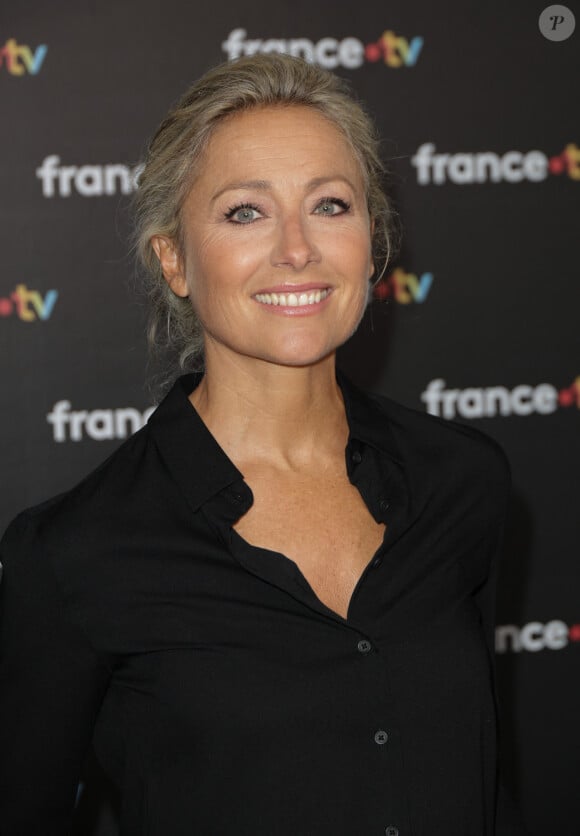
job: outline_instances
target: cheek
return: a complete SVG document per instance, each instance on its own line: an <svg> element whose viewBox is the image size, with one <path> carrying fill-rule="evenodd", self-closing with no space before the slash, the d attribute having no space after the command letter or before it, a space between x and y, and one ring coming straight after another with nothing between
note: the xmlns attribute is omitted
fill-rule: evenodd
<svg viewBox="0 0 580 836"><path fill-rule="evenodd" d="M248 241L236 240L236 236L226 235L212 235L200 242L191 260L188 272L188 283L193 293L198 285L203 288L203 292L208 294L238 287L253 273L259 261L259 248L249 245Z"/></svg>
<svg viewBox="0 0 580 836"><path fill-rule="evenodd" d="M372 298L372 288L366 278L358 289L357 295L351 306L351 318L347 330L345 340L350 338L357 330L363 319L366 310Z"/></svg>
<svg viewBox="0 0 580 836"><path fill-rule="evenodd" d="M341 223L336 223L336 227L332 231L332 243L335 249L341 253L340 257L350 264L361 264L365 262L370 258L372 242L369 226L362 217L358 217L355 221Z"/></svg>
<svg viewBox="0 0 580 836"><path fill-rule="evenodd" d="M344 262L354 283L353 290L353 317L356 321L355 328L360 322L368 304L372 297L372 287L370 283L370 278L374 270L370 237L366 229L357 239L351 241L351 245L344 254Z"/></svg>
<svg viewBox="0 0 580 836"><path fill-rule="evenodd" d="M366 295L368 282L373 269L372 248L369 232L365 229L358 232L343 236L339 243L338 257L339 261L352 277L361 287L361 291Z"/></svg>

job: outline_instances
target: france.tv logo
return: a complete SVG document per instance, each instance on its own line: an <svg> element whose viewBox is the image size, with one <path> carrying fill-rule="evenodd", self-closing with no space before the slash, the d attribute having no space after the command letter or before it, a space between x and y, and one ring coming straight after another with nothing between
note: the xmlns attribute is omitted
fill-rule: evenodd
<svg viewBox="0 0 580 836"><path fill-rule="evenodd" d="M324 37L317 41L302 37L288 39L276 37L264 39L249 38L246 29L236 28L230 32L226 40L222 41L222 50L226 53L228 60L234 60L242 56L248 56L260 53L282 53L301 58L309 62L330 70L340 67L348 69L357 69L367 62L375 63L380 62L391 68L414 67L423 48L424 40L420 35L408 38L398 35L393 30L387 30L375 41L365 44L358 38L350 36L340 39L333 37Z"/></svg>
<svg viewBox="0 0 580 836"><path fill-rule="evenodd" d="M541 383L536 385L520 384L512 388L502 385L497 385L488 387L446 388L446 381L439 377L429 382L420 397L425 404L428 413L446 419L471 419L514 415L524 417L535 414L542 415L552 414L559 408L568 408L575 407L580 410L580 375L573 380L571 384L560 389L549 383Z"/></svg>
<svg viewBox="0 0 580 836"><path fill-rule="evenodd" d="M10 38L6 42L3 47L0 47L0 68L5 68L9 74L16 76L22 76L26 74L35 75L39 72L44 62L48 49L47 45L42 44L33 49L27 45L19 44L14 38Z"/></svg>
<svg viewBox="0 0 580 836"><path fill-rule="evenodd" d="M4 297L0 297L0 318L5 318L16 315L21 321L27 322L46 321L51 316L58 297L58 290L48 290L44 296L36 290L31 290L24 284L18 284L13 292Z"/></svg>
<svg viewBox="0 0 580 836"><path fill-rule="evenodd" d="M448 153L437 153L434 143L428 142L421 145L411 159L411 163L417 171L417 183L422 186L431 185L439 185L449 182L459 185L506 182L510 183L531 182L541 182L551 175L564 175L575 181L580 181L580 149L574 142L567 143L560 153L550 156L540 150L532 150L525 152L513 150L500 154L493 151Z"/></svg>
<svg viewBox="0 0 580 836"><path fill-rule="evenodd" d="M401 267L397 267L376 285L373 292L373 298L380 301L394 299L397 303L405 305L425 302L434 281L433 273L425 272L420 275L408 273Z"/></svg>

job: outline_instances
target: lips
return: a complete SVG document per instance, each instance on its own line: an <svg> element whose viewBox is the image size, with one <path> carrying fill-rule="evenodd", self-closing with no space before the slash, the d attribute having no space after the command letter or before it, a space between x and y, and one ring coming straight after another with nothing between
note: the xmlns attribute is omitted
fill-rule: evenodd
<svg viewBox="0 0 580 836"><path fill-rule="evenodd" d="M285 290L276 292L272 291L255 294L254 297L259 303L272 306L285 307L305 307L315 305L326 299L331 292L330 288L319 288L309 290L305 289L290 291Z"/></svg>

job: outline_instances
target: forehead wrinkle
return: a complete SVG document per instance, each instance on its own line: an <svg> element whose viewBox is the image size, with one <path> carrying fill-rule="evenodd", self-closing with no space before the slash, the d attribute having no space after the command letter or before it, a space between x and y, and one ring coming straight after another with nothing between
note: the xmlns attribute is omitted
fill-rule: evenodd
<svg viewBox="0 0 580 836"><path fill-rule="evenodd" d="M211 198L212 205L224 192L239 190L252 189L262 191L266 191L270 190L274 187L270 181L260 180L248 180L228 183L214 194ZM306 190L310 191L324 184L338 181L343 182L356 193L356 188L349 178L341 174L332 174L313 178L306 184Z"/></svg>
<svg viewBox="0 0 580 836"><path fill-rule="evenodd" d="M307 185L307 189L314 189L321 185L332 182L340 181L345 183L354 191L356 191L356 186L348 177L343 174L332 174L330 175L322 176L311 179Z"/></svg>
<svg viewBox="0 0 580 836"><path fill-rule="evenodd" d="M305 109L301 117L306 116L306 125L303 118L299 118L297 124L291 119L289 133L284 130L277 118L273 125L267 109L254 113L235 114L224 122L210 138L199 162L192 187L211 174L212 167L217 174L223 165L226 170L229 163L237 159L244 169L246 161L252 163L250 170L230 173L234 176L231 181L222 185L214 182L212 195L211 182L207 183L209 187L208 204L212 206L219 197L229 190L255 189L262 192L276 189L276 184L261 176L259 158L263 156L263 164L268 165L270 157L284 165L287 175L293 173L298 176L300 168L306 167L317 158L318 154L311 155L313 140L317 148L327 142L330 133L332 147L337 142L346 153L345 166L338 172L332 162L332 149L322 163L331 163L327 169L329 173L314 177L305 184L306 190L334 180L345 182L356 194L360 190L366 195L366 173L357 153L338 126L320 114ZM297 159L290 148L291 158L283 161L280 154L288 139L295 139L302 159ZM284 111L282 122L286 122L288 111ZM302 107L294 111L299 117ZM293 187L305 185L294 182ZM311 121L313 116L315 121L314 126ZM264 133L264 118L266 129Z"/></svg>
<svg viewBox="0 0 580 836"><path fill-rule="evenodd" d="M261 180L248 180L246 181L242 181L232 182L227 184L216 192L211 198L211 203L213 203L225 192L230 191L248 189L254 189L264 191L271 188L271 184L269 181Z"/></svg>

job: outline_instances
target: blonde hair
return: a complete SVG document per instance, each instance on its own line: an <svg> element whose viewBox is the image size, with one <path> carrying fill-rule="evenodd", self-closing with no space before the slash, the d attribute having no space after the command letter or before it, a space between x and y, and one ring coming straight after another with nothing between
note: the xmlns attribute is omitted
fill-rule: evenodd
<svg viewBox="0 0 580 836"><path fill-rule="evenodd" d="M311 107L329 120L345 136L360 164L365 186L369 215L374 221L372 248L376 282L380 279L394 250L395 218L382 186L384 172L379 153L379 142L373 122L353 96L346 82L335 75L301 59L281 54L261 54L222 64L204 74L183 96L163 121L150 142L134 200L135 228L134 239L137 255L145 269L150 309L148 336L151 349L158 355L171 355L172 368L167 377L175 376L175 357L181 370L201 370L203 366L203 333L190 300L174 294L163 277L159 261L150 242L155 235L168 236L182 249L181 209L195 175L202 154L216 128L222 120L235 113L257 107L297 105Z"/></svg>

